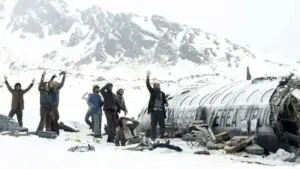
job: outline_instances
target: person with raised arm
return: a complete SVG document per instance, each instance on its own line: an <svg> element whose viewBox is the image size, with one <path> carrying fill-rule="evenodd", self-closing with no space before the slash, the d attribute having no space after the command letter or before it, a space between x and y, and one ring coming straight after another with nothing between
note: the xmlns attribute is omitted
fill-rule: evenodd
<svg viewBox="0 0 300 169"><path fill-rule="evenodd" d="M10 92L11 92L12 96L11 104L11 108L10 112L8 116L12 119L15 114L17 116L17 120L20 127L23 127L23 119L24 101L24 94L28 92L33 86L35 81L35 79L33 79L31 83L26 89L22 89L21 83L16 83L13 89L9 84L7 76L4 76L5 84Z"/></svg>
<svg viewBox="0 0 300 169"><path fill-rule="evenodd" d="M165 106L168 106L168 102L167 102L165 93L161 91L160 86L161 85L157 82L154 83L152 88L151 84L150 86L150 82L149 78L151 74L149 70L147 73L146 80L146 86L150 94L150 97L148 105L148 114L152 115L151 116L151 139L154 140L156 139L156 131L157 123L159 123L160 129L160 138L164 138L165 128L165 123L166 113Z"/></svg>

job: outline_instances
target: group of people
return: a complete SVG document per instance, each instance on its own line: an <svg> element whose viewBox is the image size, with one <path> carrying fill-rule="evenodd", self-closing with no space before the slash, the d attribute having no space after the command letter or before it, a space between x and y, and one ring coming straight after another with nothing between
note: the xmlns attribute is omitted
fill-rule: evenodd
<svg viewBox="0 0 300 169"><path fill-rule="evenodd" d="M58 74L63 76L62 81L59 83L55 82L56 75L53 75L50 80L46 83L45 78L46 72L44 71L41 78L38 88L40 95L40 120L39 124L37 128L37 132L42 131L46 126L46 131L51 131L56 132L59 136L59 122L58 124L59 117L59 113L58 109L59 103L59 91L64 85L65 80L67 72L63 71ZM16 83L13 89L9 84L7 76L4 76L5 82L8 89L12 94L11 109L8 117L12 118L15 114L17 117L17 121L22 128L23 124L24 94L28 92L34 85L35 79L33 79L31 84L27 88L23 90L20 83Z"/></svg>
<svg viewBox="0 0 300 169"><path fill-rule="evenodd" d="M88 110L85 117L85 121L90 127L94 133L94 137L102 137L101 131L102 119L102 111L103 109L107 122L107 133L108 135L107 142L115 143L116 146L123 145L129 142L134 143L139 142L141 138L140 138L134 134L134 130L139 124L139 122L133 118L129 118L125 117L128 113L123 95L124 93L124 89L118 89L116 93L113 93L113 84L108 83L101 88L97 85L93 85L92 92L88 94L87 102L88 106ZM63 71L59 75L63 76L62 81L59 83L55 82L56 75L53 75L49 81L45 81L46 72L43 72L38 88L40 95L40 122L36 131L42 131L46 126L46 131L52 131L59 134L59 124L58 126L59 114L58 108L59 104L59 91L64 85L67 72ZM164 138L165 130L165 125L166 111L165 106L168 106L168 104L165 93L160 90L160 84L156 82L151 87L150 82L150 71L148 70L146 78L146 86L150 94L150 97L148 107L148 112L151 116L151 139L155 141L157 130L157 122L160 127L160 138ZM5 83L8 89L12 94L12 99L11 110L8 117L12 118L16 114L19 125L23 126L22 120L24 105L23 95L33 87L35 80L33 79L31 84L27 88L23 90L20 83L15 84L14 89L10 86L5 75ZM121 110L124 111L125 116L119 117ZM131 121L132 124L128 124L127 121ZM92 121L88 121L91 116Z"/></svg>

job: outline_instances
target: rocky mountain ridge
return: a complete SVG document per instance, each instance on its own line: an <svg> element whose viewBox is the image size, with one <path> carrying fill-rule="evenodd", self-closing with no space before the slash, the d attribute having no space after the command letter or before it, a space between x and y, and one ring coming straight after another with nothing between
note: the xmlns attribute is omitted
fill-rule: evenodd
<svg viewBox="0 0 300 169"><path fill-rule="evenodd" d="M73 9L68 5L67 1L61 0L18 0L13 8L5 26L5 30L13 34L18 34L19 38L26 40L28 36L34 36L41 40L46 40L51 37L58 37L60 45L58 49L46 50L45 48L43 57L46 59L53 59L61 55L60 48L70 48L76 50L80 49L80 58L76 60L65 58L60 58L65 66L78 66L92 63L94 60L100 62L112 62L116 63L121 62L127 59L137 61L143 63L151 63L155 62L166 63L174 63L181 59L185 59L198 64L205 64L214 62L216 60L223 60L227 62L229 67L238 65L242 57L253 58L257 57L249 49L234 43L227 39L219 38L216 35L201 31L201 29L192 28L188 26L169 21L162 16L154 15L150 17L143 17L133 14L120 13L116 14L111 13L95 5L85 10Z"/></svg>

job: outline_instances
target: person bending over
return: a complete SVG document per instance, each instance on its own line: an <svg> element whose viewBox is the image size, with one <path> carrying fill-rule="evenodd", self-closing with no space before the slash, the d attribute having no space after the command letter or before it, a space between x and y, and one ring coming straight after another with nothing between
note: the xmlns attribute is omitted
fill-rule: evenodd
<svg viewBox="0 0 300 169"><path fill-rule="evenodd" d="M121 146L125 146L127 144L131 144L140 143L142 139L141 137L135 136L134 131L137 127L139 124L139 122L135 120L132 117L132 119L125 117L121 117L119 120L119 124L115 139L115 145L119 147L121 142ZM128 124L127 121L131 121L132 123L133 124Z"/></svg>

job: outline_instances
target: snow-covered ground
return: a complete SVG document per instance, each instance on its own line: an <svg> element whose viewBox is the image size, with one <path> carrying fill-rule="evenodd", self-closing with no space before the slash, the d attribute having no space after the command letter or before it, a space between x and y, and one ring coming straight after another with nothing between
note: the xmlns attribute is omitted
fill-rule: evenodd
<svg viewBox="0 0 300 169"><path fill-rule="evenodd" d="M115 91L120 87L125 88L125 99L129 112L129 117L136 117L141 109L148 101L148 93L145 87L145 74L148 69L152 71L153 78L161 82L162 89L167 93L180 91L184 88L196 86L203 82L221 82L246 79L246 67L250 66L252 78L263 76L279 76L286 75L292 72L299 75L299 64L287 61L255 51L247 52L248 48L241 48L222 38L202 32L200 34L191 32L187 34L186 30L192 30L181 24L182 32L173 37L174 31L169 32L163 24L157 26L163 30L163 34L173 36L167 36L167 40L157 41L154 37L160 35L158 39L163 39L162 33L154 29L152 22L146 22L144 17L134 17L130 25L136 25L140 28L135 30L135 26L130 29L145 39L156 42L147 50L142 51L140 58L152 58L156 48L160 51L158 42L162 42L162 48L169 45L177 51L184 40L183 35L194 36L196 42L189 44L202 53L215 51L217 56L211 56L212 64L198 64L185 60L176 55L176 65L161 63L139 62L131 58L123 57L124 61L117 64L110 63L114 58L105 52L92 56L92 63L80 64L80 69L72 65L91 54L92 51L99 51L97 44L102 44L99 34L107 33L97 29L111 23L106 11L98 8L91 8L92 4L102 2L91 0L87 3L77 0L55 1L28 1L27 7L21 6L17 12L13 10L17 2L26 2L15 0L0 0L0 32L1 36L0 45L0 114L7 115L10 109L11 95L7 90L2 79L4 74L8 74L8 80L12 86L17 82L21 82L24 89L31 83L32 78L36 79L35 86L24 96L25 106L23 119L24 125L31 131L36 130L39 120L39 95L37 87L43 69L49 71L46 77L48 80L54 73L58 74L60 69L67 69L68 74L65 85L60 94L60 120L67 124L80 130L80 133L62 133L57 139L53 140L42 139L35 136L13 137L0 135L0 159L1 169L70 169L103 168L107 169L114 168L118 169L172 168L232 168L262 168L267 166L243 163L229 158L252 160L256 160L282 168L293 168L298 166L282 161L292 154L281 151L264 158L255 156L251 159L240 156L227 155L222 151L215 151L209 156L192 154L200 148L190 147L185 143L179 140L171 140L172 143L181 147L184 151L179 153L168 150L155 150L151 152L129 152L106 142L105 136L99 143L93 142L93 138L87 136L90 132L84 121L84 117L87 110L87 102L81 98L86 92L90 92L94 83L102 86L107 82L113 82ZM93 12L82 18L100 19L96 21L105 24L95 25L91 28L80 19L82 11L78 13L77 8L90 8ZM95 146L97 152L73 153L66 151L71 147L77 145L86 145L89 143ZM55 25L58 19L70 20L67 15L75 16L79 20L75 22L68 32L61 32L60 28L64 28L64 24L60 26ZM78 44L72 47L66 45L77 30L81 33L75 37L80 39L82 34L87 36ZM126 38L127 34L121 35L123 31L122 27L116 27L115 35L109 34L108 40L115 39L116 34ZM108 58L106 63L95 62L96 55L102 55ZM120 42L115 45L121 56L126 52L131 51L124 48L119 50ZM55 22L48 23L47 19L51 20L52 16L49 12L53 12L53 16L59 16ZM65 2L71 12L67 14L61 7ZM37 38L36 28L46 35L42 38ZM49 29L56 30L59 34L49 34ZM126 39L136 45L139 41L132 39ZM161 23L173 24L163 18ZM229 52L233 56L230 60L225 54ZM105 81L94 81L101 76ZM253 52L258 56L254 57L248 55ZM12 27L19 31L11 33ZM8 26L11 19L15 24ZM123 25L126 21L121 20L119 25ZM169 57L168 53L159 57ZM104 114L102 124L106 124ZM79 138L80 143L72 140ZM54 56L44 57L49 53ZM36 10L36 5L45 4L40 6ZM92 36L98 37L89 41ZM105 16L101 21L102 12ZM72 66L65 66L68 62ZM15 17L15 13L21 14ZM45 19L40 21L39 17Z"/></svg>
<svg viewBox="0 0 300 169"><path fill-rule="evenodd" d="M50 168L63 169L70 168L74 169L99 168L113 169L152 168L176 168L180 169L185 168L195 169L204 168L220 168L224 167L233 169L236 168L265 168L270 166L244 163L239 160L258 161L265 164L274 165L278 168L291 168L300 167L295 164L286 163L282 160L292 155L282 150L265 158L257 156L250 158L246 158L241 155L225 155L225 151L212 151L210 156L200 155L193 155L194 152L203 148L190 147L184 142L180 140L170 140L173 144L181 147L184 151L179 153L171 150L160 149L152 151L136 152L124 150L125 147L116 147L112 144L106 143L106 136L98 143L94 142L92 137L88 136L89 131L84 121L84 117L87 110L86 102L80 98L84 93L91 91L92 85L96 83L86 78L75 78L68 74L65 85L60 94L61 101L59 109L60 111L60 120L67 124L80 130L80 133L67 133L62 131L60 136L54 140L43 139L36 136L26 136L20 137L4 136L0 136L0 148L1 152L0 157L1 168L6 169L46 169ZM29 71L20 73L8 74L8 81L13 85L17 82L21 82L24 88L31 82L32 78L36 78L36 84L25 96L24 125L32 131L36 129L39 121L39 94L37 88L41 72L35 71L35 73ZM114 82L114 91L120 87L125 87L125 98L129 112L129 117L134 116L135 118L148 99L148 93L146 89L144 80L136 81L118 80L110 80ZM1 83L2 87L0 88L1 114L8 114L10 107L11 96L4 85L4 83ZM76 153L68 152L69 147L80 145L86 145L89 144L95 146L96 150L95 152ZM162 84L162 88L168 92L176 90L180 86L174 82L168 85ZM60 72L50 72L47 77L49 79L53 73L57 74ZM103 114L103 124L107 123ZM80 139L81 143L74 141L76 139ZM100 86L107 82L99 82Z"/></svg>

